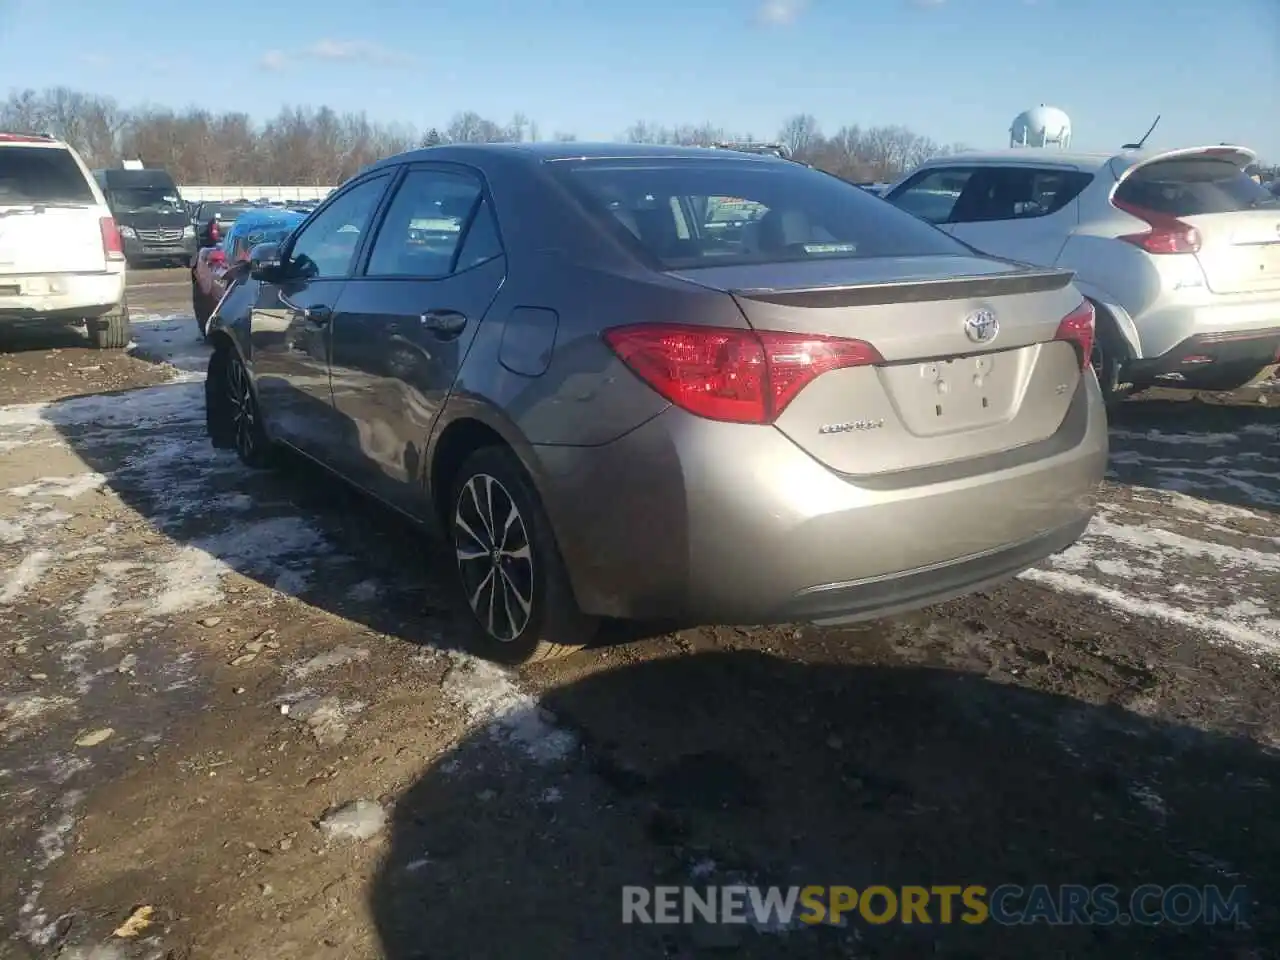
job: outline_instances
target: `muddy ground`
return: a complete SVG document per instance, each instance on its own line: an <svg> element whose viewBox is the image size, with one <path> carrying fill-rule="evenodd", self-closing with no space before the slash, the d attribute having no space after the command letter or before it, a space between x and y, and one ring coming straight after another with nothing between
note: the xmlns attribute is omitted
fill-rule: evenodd
<svg viewBox="0 0 1280 960"><path fill-rule="evenodd" d="M78 340L8 339L0 356L0 928L0 957L120 958L677 958L716 952L745 957L1275 957L1280 929L1280 672L1280 391L1264 384L1228 397L1158 393L1127 404L1114 420L1112 472L1097 521L1080 544L999 590L856 629L702 629L655 637L610 627L598 648L516 678L457 651L462 622L433 548L323 475L296 463L270 474L248 472L204 439L200 346L181 271L132 273L136 345L126 356L91 352ZM623 884L732 884L1089 884L1248 887L1248 923L1229 926L870 924L856 917L840 927L623 926ZM358 800L387 826L366 840L331 838L317 825L329 810ZM148 923L114 933L141 906Z"/></svg>

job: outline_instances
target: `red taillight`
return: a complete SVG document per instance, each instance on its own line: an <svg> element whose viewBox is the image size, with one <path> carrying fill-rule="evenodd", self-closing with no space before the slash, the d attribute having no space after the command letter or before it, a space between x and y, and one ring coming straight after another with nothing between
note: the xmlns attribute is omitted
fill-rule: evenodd
<svg viewBox="0 0 1280 960"><path fill-rule="evenodd" d="M209 232L210 241L215 244L219 242L221 238L221 233L218 225L216 221L210 223Z"/></svg>
<svg viewBox="0 0 1280 960"><path fill-rule="evenodd" d="M831 370L882 363L883 359L873 346L858 340L778 332L662 324L642 324L605 330L604 339L624 363L658 393L689 412L708 419L741 423L764 424L773 423L802 389L820 375Z"/></svg>
<svg viewBox="0 0 1280 960"><path fill-rule="evenodd" d="M121 261L125 259L122 240L118 229L112 217L102 217L100 221L100 231L104 254L107 261Z"/></svg>
<svg viewBox="0 0 1280 960"><path fill-rule="evenodd" d="M1197 254L1201 248L1201 236L1195 228L1172 216L1148 210L1114 198L1111 205L1149 224L1149 230L1137 234L1123 235L1119 239L1133 244L1152 254Z"/></svg>
<svg viewBox="0 0 1280 960"><path fill-rule="evenodd" d="M224 251L218 249L210 251L207 257L207 262L212 266L223 266L226 262L226 257Z"/></svg>
<svg viewBox="0 0 1280 960"><path fill-rule="evenodd" d="M1096 320L1094 306L1086 299L1073 311L1061 320L1055 333L1054 340L1073 343L1076 347L1079 355L1082 371L1089 365L1094 344Z"/></svg>

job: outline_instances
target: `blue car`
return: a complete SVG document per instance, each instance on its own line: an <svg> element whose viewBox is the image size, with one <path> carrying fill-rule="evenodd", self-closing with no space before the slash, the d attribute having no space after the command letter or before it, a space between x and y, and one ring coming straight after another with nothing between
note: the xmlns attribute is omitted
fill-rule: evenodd
<svg viewBox="0 0 1280 960"><path fill-rule="evenodd" d="M290 235L306 218L304 214L278 209L255 209L240 214L217 245L201 249L192 268L192 295L193 311L201 336L205 335L209 318L227 291L243 274L242 265L247 263L250 251L258 244L266 242L280 242Z"/></svg>

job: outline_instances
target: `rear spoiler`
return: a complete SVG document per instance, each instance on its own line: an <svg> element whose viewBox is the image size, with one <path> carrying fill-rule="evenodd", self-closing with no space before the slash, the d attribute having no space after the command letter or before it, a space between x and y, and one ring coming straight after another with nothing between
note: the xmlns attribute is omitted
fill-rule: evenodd
<svg viewBox="0 0 1280 960"><path fill-rule="evenodd" d="M1153 163L1175 159L1207 158L1231 161L1242 170L1257 162L1257 153L1243 146L1220 144L1218 145L1182 148L1141 155L1127 154L1120 154L1109 161L1110 168L1117 181L1122 181L1133 174L1136 170Z"/></svg>
<svg viewBox="0 0 1280 960"><path fill-rule="evenodd" d="M831 307L892 305L943 300L973 299L1053 291L1067 286L1075 277L1074 271L1055 269L1030 269L1008 274L972 276L941 279L914 280L781 290L773 289L736 289L728 291L736 297L772 304L816 308Z"/></svg>

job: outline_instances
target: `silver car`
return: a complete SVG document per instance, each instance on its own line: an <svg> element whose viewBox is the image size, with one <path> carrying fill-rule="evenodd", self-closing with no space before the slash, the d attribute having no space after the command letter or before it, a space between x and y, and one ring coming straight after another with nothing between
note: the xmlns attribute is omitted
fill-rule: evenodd
<svg viewBox="0 0 1280 960"><path fill-rule="evenodd" d="M1105 409L1089 364L1095 316L1067 273L979 256L937 229L835 177L774 157L705 149L575 144L443 145L382 160L339 189L283 244L254 250L250 281L211 323L207 410L212 441L258 466L281 444L303 453L449 540L481 653L514 664L579 648L603 617L698 623L847 622L919 607L998 583L1072 543L1086 526L1107 456Z"/></svg>
<svg viewBox="0 0 1280 960"><path fill-rule="evenodd" d="M1086 154L1036 148L960 154L927 162L890 190L885 198L985 253L1075 271L1077 286L1095 305L1099 320L1092 361L1105 396L1111 401L1156 384L1194 389L1229 390L1243 385L1280 359L1280 201L1244 172L1256 155L1243 147L1221 145L1161 151L1126 150L1116 154Z"/></svg>

